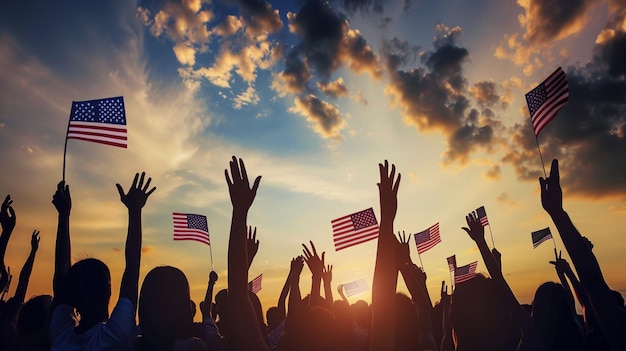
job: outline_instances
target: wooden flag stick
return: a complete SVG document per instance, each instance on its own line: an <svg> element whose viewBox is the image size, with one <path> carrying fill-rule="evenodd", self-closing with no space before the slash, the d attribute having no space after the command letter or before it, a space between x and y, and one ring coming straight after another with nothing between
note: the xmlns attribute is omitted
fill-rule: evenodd
<svg viewBox="0 0 626 351"><path fill-rule="evenodd" d="M544 173L544 177L547 178L547 174L546 172L544 163L540 149L539 143L538 142L538 138L536 134L536 142L538 149L540 157L541 163ZM531 126L532 124L532 117L531 119Z"/></svg>
<svg viewBox="0 0 626 351"><path fill-rule="evenodd" d="M211 267L212 271L214 271L214 266L212 252L212 245L209 245L210 251Z"/></svg>
<svg viewBox="0 0 626 351"><path fill-rule="evenodd" d="M495 249L495 245L492 232L491 230L491 226L489 223L489 230L492 242L492 245Z"/></svg>
<svg viewBox="0 0 626 351"><path fill-rule="evenodd" d="M419 249L418 252L418 258L419 258L422 270L424 270L424 268L420 253L419 254Z"/></svg>
<svg viewBox="0 0 626 351"><path fill-rule="evenodd" d="M66 155L68 139L69 130L71 117L71 113L70 112L70 116L68 119L68 124L66 132L66 136L65 141L63 159L62 179L64 181L65 181L65 177L66 161Z"/></svg>

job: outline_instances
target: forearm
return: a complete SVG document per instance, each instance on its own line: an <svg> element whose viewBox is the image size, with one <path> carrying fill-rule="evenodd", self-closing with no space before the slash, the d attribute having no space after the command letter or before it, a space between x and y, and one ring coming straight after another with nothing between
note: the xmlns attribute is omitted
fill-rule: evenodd
<svg viewBox="0 0 626 351"><path fill-rule="evenodd" d="M331 283L329 282L324 281L325 298L326 304L327 307L330 312L333 312L333 295L331 285Z"/></svg>
<svg viewBox="0 0 626 351"><path fill-rule="evenodd" d="M128 214L129 218L128 229L125 247L125 256L126 266L122 278L120 292L120 296L128 298L137 307L138 285L141 255L142 237L142 230L141 209L129 209Z"/></svg>
<svg viewBox="0 0 626 351"><path fill-rule="evenodd" d="M395 254L395 238L393 235L393 224L383 218L381 222L373 280L372 295L372 320L370 344L370 350L385 350L394 349L395 345L394 339L395 329L395 296L397 277L394 254Z"/></svg>
<svg viewBox="0 0 626 351"><path fill-rule="evenodd" d="M36 251L32 249L20 273L19 280L15 295L16 299L21 303L23 303L26 294L29 281L32 272Z"/></svg>
<svg viewBox="0 0 626 351"><path fill-rule="evenodd" d="M557 272L557 274L562 285L565 291L568 304L571 308L574 313L575 313L575 301L569 284L564 273L562 272Z"/></svg>
<svg viewBox="0 0 626 351"><path fill-rule="evenodd" d="M55 245L55 270L53 280L53 288L55 300L60 299L67 299L65 287L68 272L71 265L71 249L69 229L69 215L63 215L59 214L58 221L56 242Z"/></svg>
<svg viewBox="0 0 626 351"><path fill-rule="evenodd" d="M203 305L205 308L200 312L203 312L203 321L210 319L212 314L212 307L213 293L215 282L209 281L205 295Z"/></svg>
<svg viewBox="0 0 626 351"><path fill-rule="evenodd" d="M309 306L312 307L319 306L321 303L321 297L320 293L321 285L321 277L313 275L312 277L311 290L310 295Z"/></svg>
<svg viewBox="0 0 626 351"><path fill-rule="evenodd" d="M283 318L287 317L286 316L286 302L289 291L291 276L291 272L290 272L285 282L281 291L277 305L277 307Z"/></svg>
<svg viewBox="0 0 626 351"><path fill-rule="evenodd" d="M300 276L295 277L295 276L290 279L290 286L288 302L288 316L295 316L298 310L299 305L301 301L301 295L299 285Z"/></svg>
<svg viewBox="0 0 626 351"><path fill-rule="evenodd" d="M10 230L3 229L1 234L0 235L0 259L3 263L4 262L4 258L6 253L6 251L8 244L9 239L12 233L12 229Z"/></svg>

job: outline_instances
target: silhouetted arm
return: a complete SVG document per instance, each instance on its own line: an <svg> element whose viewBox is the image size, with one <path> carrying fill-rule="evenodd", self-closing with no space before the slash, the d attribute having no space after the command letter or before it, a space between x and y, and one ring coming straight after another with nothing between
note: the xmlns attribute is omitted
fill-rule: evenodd
<svg viewBox="0 0 626 351"><path fill-rule="evenodd" d="M418 350L438 350L437 344L434 340L432 325L431 314L432 306L429 298L426 293L426 275L422 272L420 268L413 264L407 263L402 266L400 271L407 287L411 295L413 302L417 308L417 315L421 328L417 331L419 336L418 341Z"/></svg>
<svg viewBox="0 0 626 351"><path fill-rule="evenodd" d="M395 250L397 242L394 235L393 224L397 210L397 194L401 177L399 173L395 178L395 165L391 165L391 171L387 160L383 164L379 164L380 182L378 183L381 214L381 218L372 288L372 323L370 331L370 351L395 349L395 297L397 277L397 272L395 262Z"/></svg>
<svg viewBox="0 0 626 351"><path fill-rule="evenodd" d="M124 297L127 298L137 307L138 292L138 284L140 267L142 240L142 210L148 198L156 189L156 186L148 191L152 178L148 178L144 185L145 172L141 172L141 177L137 172L130 188L126 194L120 184L116 184L117 189L122 203L127 207L129 220L125 249L125 255L126 265L122 277L120 289L120 298Z"/></svg>
<svg viewBox="0 0 626 351"><path fill-rule="evenodd" d="M298 313L301 301L301 294L299 286L300 277L304 264L302 256L299 256L291 260L291 270L289 280L289 286L288 311L286 325L286 329L293 323L289 322L292 321Z"/></svg>
<svg viewBox="0 0 626 351"><path fill-rule="evenodd" d="M52 201L58 213L58 218L57 233L55 247L55 270L53 280L54 305L65 304L69 304L69 293L66 286L69 269L71 265L71 249L69 225L71 206L71 198L69 186L62 180L58 185Z"/></svg>
<svg viewBox="0 0 626 351"><path fill-rule="evenodd" d="M15 297L20 304L24 302L24 299L26 294L30 276L32 272L35 256L39 246L39 231L34 230L31 237L31 250L29 255L20 273L17 289L15 293Z"/></svg>
<svg viewBox="0 0 626 351"><path fill-rule="evenodd" d="M570 267L566 260L562 259L560 253L557 257L556 247L555 250L555 260L549 263L554 265L560 281L566 293L567 301L570 308L574 315L576 314L575 307L575 302L574 297L569 284L566 277L565 270Z"/></svg>
<svg viewBox="0 0 626 351"><path fill-rule="evenodd" d="M324 286L326 306L331 313L334 309L333 306L333 296L331 284L332 282L332 271L333 265L325 265L323 268L322 278Z"/></svg>
<svg viewBox="0 0 626 351"><path fill-rule="evenodd" d="M7 286L9 282L9 274L6 268L4 259L8 242L16 224L16 218L14 210L11 206L13 202L9 194L7 195L4 200L0 208L0 224L2 227L2 231L0 235L0 291L3 291Z"/></svg>
<svg viewBox="0 0 626 351"><path fill-rule="evenodd" d="M310 241L311 247L311 251L306 245L302 244L304 256L304 260L312 274L312 278L311 291L309 301L309 306L312 307L319 306L321 303L321 294L320 296L321 283L324 267L324 262L325 252L322 251L321 260L312 241Z"/></svg>
<svg viewBox="0 0 626 351"><path fill-rule="evenodd" d="M542 206L551 217L558 230L562 240L576 269L581 283L585 288L599 324L605 336L615 350L626 350L626 340L623 336L623 332L626 328L626 313L623 308L616 304L611 291L604 279L598 262L590 247L574 225L562 205L562 193L559 174L558 161L554 159L551 166L550 175L547 179L539 178Z"/></svg>
<svg viewBox="0 0 626 351"><path fill-rule="evenodd" d="M442 310L442 337L440 351L454 351L455 349L452 336L452 330L449 319L450 311L451 300L451 296L447 292L447 287L444 280L442 281L441 290L441 298L440 302Z"/></svg>
<svg viewBox="0 0 626 351"><path fill-rule="evenodd" d="M251 188L243 160L233 156L229 163L230 173L225 169L225 175L233 208L228 250L228 290L229 304L235 317L234 328L235 336L245 350L268 350L260 329L254 309L248 295L248 260L246 236L248 212L254 200L261 178L257 176Z"/></svg>
<svg viewBox="0 0 626 351"><path fill-rule="evenodd" d="M479 250L490 275L507 305L515 321L520 327L526 336L530 330L531 324L530 315L522 308L505 279L500 268L493 254L488 247L484 237L484 228L475 213L469 213L466 217L467 227L463 227L472 240L474 240Z"/></svg>
<svg viewBox="0 0 626 351"><path fill-rule="evenodd" d="M211 271L209 275L209 279L206 292L205 294L204 301L202 302L200 307L203 318L203 321L207 320L212 319L212 308L213 292L215 284L218 279L217 272Z"/></svg>

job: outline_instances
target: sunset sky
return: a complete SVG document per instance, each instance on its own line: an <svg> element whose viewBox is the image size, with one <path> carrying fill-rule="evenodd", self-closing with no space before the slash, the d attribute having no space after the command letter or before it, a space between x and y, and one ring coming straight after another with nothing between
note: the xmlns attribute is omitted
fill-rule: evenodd
<svg viewBox="0 0 626 351"><path fill-rule="evenodd" d="M0 15L0 196L11 194L18 220L4 260L14 275L11 296L30 247L32 229L41 230L41 243L26 297L52 292L56 212L50 200L62 175L65 135L72 101L124 96L128 125L128 149L75 140L68 141L66 176L72 195L71 233L73 261L92 256L102 260L112 269L113 304L117 299L123 266L127 216L114 184L128 188L136 172L146 171L157 188L144 209L141 279L156 265L174 265L187 273L194 301L202 300L211 266L209 247L200 243L172 241L172 212L198 213L208 216L215 270L220 275L215 292L227 286L226 258L231 210L224 172L232 155L244 158L250 176L263 176L248 222L257 227L261 248L250 270L249 279L263 273L263 288L259 293L264 309L275 305L292 257L302 254L301 244L312 240L333 267L333 286L364 278L371 287L376 241L334 252L330 220L371 207L379 218L377 164L388 158L402 175L395 229L415 233L440 222L442 243L421 255L432 299L438 300L441 280L450 280L446 257L456 253L459 266L478 260L478 271L487 271L474 244L462 230L467 213L484 204L506 278L521 302L528 304L540 283L558 280L552 264L554 244L550 241L533 250L529 233L550 226L559 249L564 249L553 224L541 207L537 177L544 176L524 95L561 65L567 74L571 101L538 137L546 168L553 158L559 158L565 208L580 231L591 240L609 286L626 294L624 225L626 203L626 1L560 0L391 1L387 0L277 1L252 0L70 1L45 2L28 0L5 3ZM310 290L310 272L305 267L301 281L303 294ZM413 240L411 258L420 263ZM370 300L369 292L351 298Z"/></svg>

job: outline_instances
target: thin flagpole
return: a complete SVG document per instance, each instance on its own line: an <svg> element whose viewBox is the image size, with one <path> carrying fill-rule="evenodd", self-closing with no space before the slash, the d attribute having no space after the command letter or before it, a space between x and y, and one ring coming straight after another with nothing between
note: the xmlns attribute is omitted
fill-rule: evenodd
<svg viewBox="0 0 626 351"><path fill-rule="evenodd" d="M453 290L454 282L452 274L452 271L450 271L450 276L451 286L450 284L451 290Z"/></svg>
<svg viewBox="0 0 626 351"><path fill-rule="evenodd" d="M554 236L551 235L551 239L552 238L555 250L555 253L557 249L556 244L554 237Z"/></svg>
<svg viewBox="0 0 626 351"><path fill-rule="evenodd" d="M65 143L64 148L63 161L62 180L65 181L66 158L67 145L68 141L68 137L70 124L71 118L71 111L68 119L68 123L66 133ZM72 102L72 107L74 103L75 102Z"/></svg>
<svg viewBox="0 0 626 351"><path fill-rule="evenodd" d="M495 245L492 232L491 230L491 226L489 223L489 228L490 234L492 241L492 245L495 249Z"/></svg>
<svg viewBox="0 0 626 351"><path fill-rule="evenodd" d="M210 251L211 266L212 271L214 271L214 266L212 252L212 245L209 245Z"/></svg>
<svg viewBox="0 0 626 351"><path fill-rule="evenodd" d="M540 149L540 147L538 141L538 136L536 135L535 134L536 138L536 142L538 149L540 157L541 163L544 173L544 177L547 178L547 174L546 172L544 163ZM531 126L532 124L532 117L531 119Z"/></svg>
<svg viewBox="0 0 626 351"><path fill-rule="evenodd" d="M422 261L421 256L419 252L419 249L418 251L418 258L419 258L422 270L424 270L424 266Z"/></svg>

